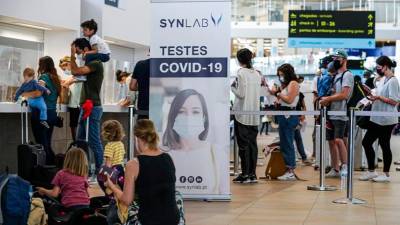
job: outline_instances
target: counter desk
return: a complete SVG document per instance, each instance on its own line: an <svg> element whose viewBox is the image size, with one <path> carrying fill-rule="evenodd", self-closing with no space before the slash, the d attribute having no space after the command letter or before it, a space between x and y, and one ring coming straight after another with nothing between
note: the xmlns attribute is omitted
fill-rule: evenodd
<svg viewBox="0 0 400 225"><path fill-rule="evenodd" d="M14 173L17 172L17 147L21 142L21 106L16 103L1 102L0 105L0 172L8 165L10 172ZM69 125L69 117L66 105L61 105L61 109L60 111L61 115L64 119L64 126L61 128L55 128L53 134L52 143L52 147L55 154L60 153L64 153L69 145L72 141ZM116 105L103 105L103 113L102 122L106 120L113 119L120 121L124 128L126 134L128 134L129 124L129 111L127 107L123 107ZM34 141L31 129L29 123L29 140ZM124 142L127 150L127 137L125 137Z"/></svg>

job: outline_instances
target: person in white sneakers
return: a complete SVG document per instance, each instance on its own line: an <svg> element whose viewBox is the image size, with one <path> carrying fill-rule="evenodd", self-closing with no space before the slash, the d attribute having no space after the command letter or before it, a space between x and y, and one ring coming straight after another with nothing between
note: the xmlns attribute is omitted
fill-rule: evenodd
<svg viewBox="0 0 400 225"><path fill-rule="evenodd" d="M284 175L277 178L278 180L285 181L290 181L297 180L294 171L296 167L296 158L294 144L294 140L295 132L296 128L299 123L299 116L291 116L277 115L276 118L279 124L279 129L280 149L284 159L285 164L287 169ZM280 83L281 81L281 87L278 89L272 90L279 102L278 111L295 111L299 100L299 85L297 76L292 65L288 64L283 64L277 69L277 73Z"/></svg>
<svg viewBox="0 0 400 225"><path fill-rule="evenodd" d="M364 181L371 180L375 182L390 182L389 172L392 161L392 154L390 146L390 141L393 128L398 122L398 117L394 117L384 116L386 117L371 116L370 119L367 130L362 142L366 155L368 163L368 171L359 178L359 180ZM371 111L393 112L397 112L397 106L400 100L400 87L397 79L394 75L393 70L396 66L396 62L392 61L388 56L381 56L376 61L376 70L379 76L383 77L384 81L383 86L378 90L376 94L369 97L373 102ZM379 175L375 170L375 153L373 145L377 138L382 149L383 157L383 174Z"/></svg>

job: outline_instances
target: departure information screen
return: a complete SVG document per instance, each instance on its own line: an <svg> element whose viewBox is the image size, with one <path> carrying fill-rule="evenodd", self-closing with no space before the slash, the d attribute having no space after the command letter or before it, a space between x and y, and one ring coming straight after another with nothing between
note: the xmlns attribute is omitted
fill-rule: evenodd
<svg viewBox="0 0 400 225"><path fill-rule="evenodd" d="M375 48L375 11L330 11L308 10L290 10L289 13L289 28L288 26L289 47L295 47L299 48L303 47L340 48Z"/></svg>

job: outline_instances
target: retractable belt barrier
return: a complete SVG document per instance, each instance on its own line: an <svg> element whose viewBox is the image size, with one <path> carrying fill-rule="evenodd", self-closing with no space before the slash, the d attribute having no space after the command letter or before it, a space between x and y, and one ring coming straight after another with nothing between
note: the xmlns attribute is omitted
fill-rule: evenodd
<svg viewBox="0 0 400 225"><path fill-rule="evenodd" d="M354 137L356 126L356 116L363 116L394 117L400 117L400 112L361 111L350 109L349 112L343 111L327 111L326 106L319 111L231 111L229 115L257 115L262 116L267 115L276 116L280 115L287 116L298 116L302 115L309 116L320 116L321 122L319 135L320 161L320 174L319 185L308 186L307 190L328 191L336 190L336 187L325 185L325 171L324 167L326 148L326 121L328 116L349 116L350 127L349 131L348 152L348 159L346 193L346 197L342 199L334 200L333 203L344 204L363 204L367 202L353 197L353 184L354 162ZM137 115L148 115L149 111L138 110L133 106L129 106L129 129L128 160L133 159L135 150L135 141L133 137L133 128L137 119ZM237 175L239 172L239 159L238 148L235 134L234 136L234 158L233 162L234 166L232 175Z"/></svg>
<svg viewBox="0 0 400 225"><path fill-rule="evenodd" d="M400 112L363 111L358 111L353 108L348 111L327 111L325 107L318 111L231 111L231 115L273 115L282 115L286 116L297 115L313 115L311 116L319 115L321 119L320 132L319 131L320 165L320 174L319 185L307 186L308 190L327 191L331 191L336 190L336 187L325 185L325 178L324 159L326 152L326 120L328 116L348 116L350 124L348 147L348 162L347 173L346 196L345 198L334 200L333 203L342 204L364 204L367 202L353 197L353 191L354 159L354 144L356 124L356 116L363 116L394 117L400 117ZM238 161L239 159L236 141L236 137L235 136L234 155L234 175L238 174Z"/></svg>

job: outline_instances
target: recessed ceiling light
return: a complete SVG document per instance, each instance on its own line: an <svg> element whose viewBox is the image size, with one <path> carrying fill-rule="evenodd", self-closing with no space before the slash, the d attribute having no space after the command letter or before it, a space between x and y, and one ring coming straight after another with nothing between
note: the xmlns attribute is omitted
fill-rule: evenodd
<svg viewBox="0 0 400 225"><path fill-rule="evenodd" d="M45 27L34 25L22 23L15 23L15 25L23 26L26 27L38 29L45 30L51 30L51 28Z"/></svg>

